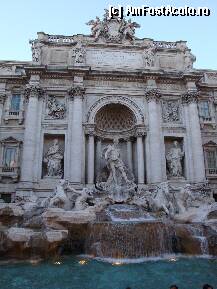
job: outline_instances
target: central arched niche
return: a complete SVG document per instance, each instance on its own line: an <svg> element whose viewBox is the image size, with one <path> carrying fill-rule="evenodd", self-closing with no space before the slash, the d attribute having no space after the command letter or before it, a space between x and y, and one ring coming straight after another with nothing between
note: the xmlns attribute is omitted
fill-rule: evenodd
<svg viewBox="0 0 217 289"><path fill-rule="evenodd" d="M130 170L134 175L136 179L137 177L136 149L135 136L135 129L137 122L134 112L131 109L124 105L119 103L110 103L112 104L107 104L100 108L97 112L94 120L95 126L95 130L97 137L97 142L100 142L100 146L96 145L95 156L96 156L95 160L96 164L95 168L96 170L95 172L96 180L103 168L106 167L106 163L101 154L102 150L109 144L113 142L113 138L119 138L119 146L121 157L125 164ZM131 153L131 161L129 155L129 144L130 142L132 152Z"/></svg>
<svg viewBox="0 0 217 289"><path fill-rule="evenodd" d="M123 137L123 133L129 132L133 130L136 124L136 118L132 111L126 106L121 104L108 104L104 106L96 113L95 120L96 130L101 132L103 135L103 131L105 135L109 134L113 134L118 136Z"/></svg>

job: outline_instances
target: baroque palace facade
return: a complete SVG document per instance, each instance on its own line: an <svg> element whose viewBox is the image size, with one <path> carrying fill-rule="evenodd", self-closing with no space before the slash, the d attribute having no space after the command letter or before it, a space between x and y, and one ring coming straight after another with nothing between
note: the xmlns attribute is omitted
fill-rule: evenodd
<svg viewBox="0 0 217 289"><path fill-rule="evenodd" d="M140 187L167 181L177 185L189 183L200 183L208 180L216 196L217 192L217 71L193 69L195 58L184 41L169 42L135 38L135 30L140 25L125 19L109 19L107 10L102 19L97 18L87 23L91 28L91 36L78 34L73 36L51 35L40 32L37 39L30 42L32 50L32 62L0 61L0 193L3 199L9 199L15 195L28 195L33 192L42 197L50 193L60 178L66 179L77 188L92 187L104 177L106 162L102 152L115 139L119 139L118 148L125 167L131 172L135 179L135 183Z"/></svg>

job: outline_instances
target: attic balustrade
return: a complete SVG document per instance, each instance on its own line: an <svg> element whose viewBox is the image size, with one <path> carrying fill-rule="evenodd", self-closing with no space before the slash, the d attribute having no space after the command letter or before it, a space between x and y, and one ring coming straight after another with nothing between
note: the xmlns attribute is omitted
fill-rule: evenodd
<svg viewBox="0 0 217 289"><path fill-rule="evenodd" d="M165 42L155 41L153 43L156 48L172 49L176 49L177 47L177 43L175 42L167 42L163 41Z"/></svg>
<svg viewBox="0 0 217 289"><path fill-rule="evenodd" d="M61 36L49 35L48 37L48 41L52 43L73 43L74 41L75 40L71 37Z"/></svg>

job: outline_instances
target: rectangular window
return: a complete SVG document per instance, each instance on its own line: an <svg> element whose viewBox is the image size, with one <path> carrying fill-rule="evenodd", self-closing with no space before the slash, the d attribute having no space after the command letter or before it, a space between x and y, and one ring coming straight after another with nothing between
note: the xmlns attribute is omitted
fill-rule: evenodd
<svg viewBox="0 0 217 289"><path fill-rule="evenodd" d="M13 147L6 147L4 151L3 166L5 167L12 168L16 166L16 151L17 149Z"/></svg>
<svg viewBox="0 0 217 289"><path fill-rule="evenodd" d="M0 198L4 200L4 202L9 203L13 202L12 201L12 194L10 193L2 193L1 195L0 193Z"/></svg>
<svg viewBox="0 0 217 289"><path fill-rule="evenodd" d="M206 156L207 164L208 168L207 166L207 171L209 175L217 174L217 149L210 149L206 151Z"/></svg>
<svg viewBox="0 0 217 289"><path fill-rule="evenodd" d="M10 111L15 112L19 112L20 108L20 106L21 96L18 94L14 95L12 95L10 109Z"/></svg>
<svg viewBox="0 0 217 289"><path fill-rule="evenodd" d="M207 121L211 121L211 118L209 106L209 102L207 101L200 101L199 104L199 115L202 119L203 117L203 120Z"/></svg>

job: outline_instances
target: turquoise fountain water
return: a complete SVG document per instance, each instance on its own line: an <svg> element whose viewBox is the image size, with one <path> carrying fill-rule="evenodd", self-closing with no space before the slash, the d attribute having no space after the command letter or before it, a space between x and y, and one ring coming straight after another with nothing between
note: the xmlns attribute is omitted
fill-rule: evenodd
<svg viewBox="0 0 217 289"><path fill-rule="evenodd" d="M143 263L133 264L121 264L117 262L114 264L85 259L86 258L67 257L67 258L48 262L38 263L33 261L30 263L8 264L0 264L0 288L3 289L125 289L128 285L133 289L167 289L170 285L174 283L178 285L180 289L195 289L202 288L203 283L211 283L216 289L217 283L217 259L183 258L172 257L167 260L148 261Z"/></svg>

